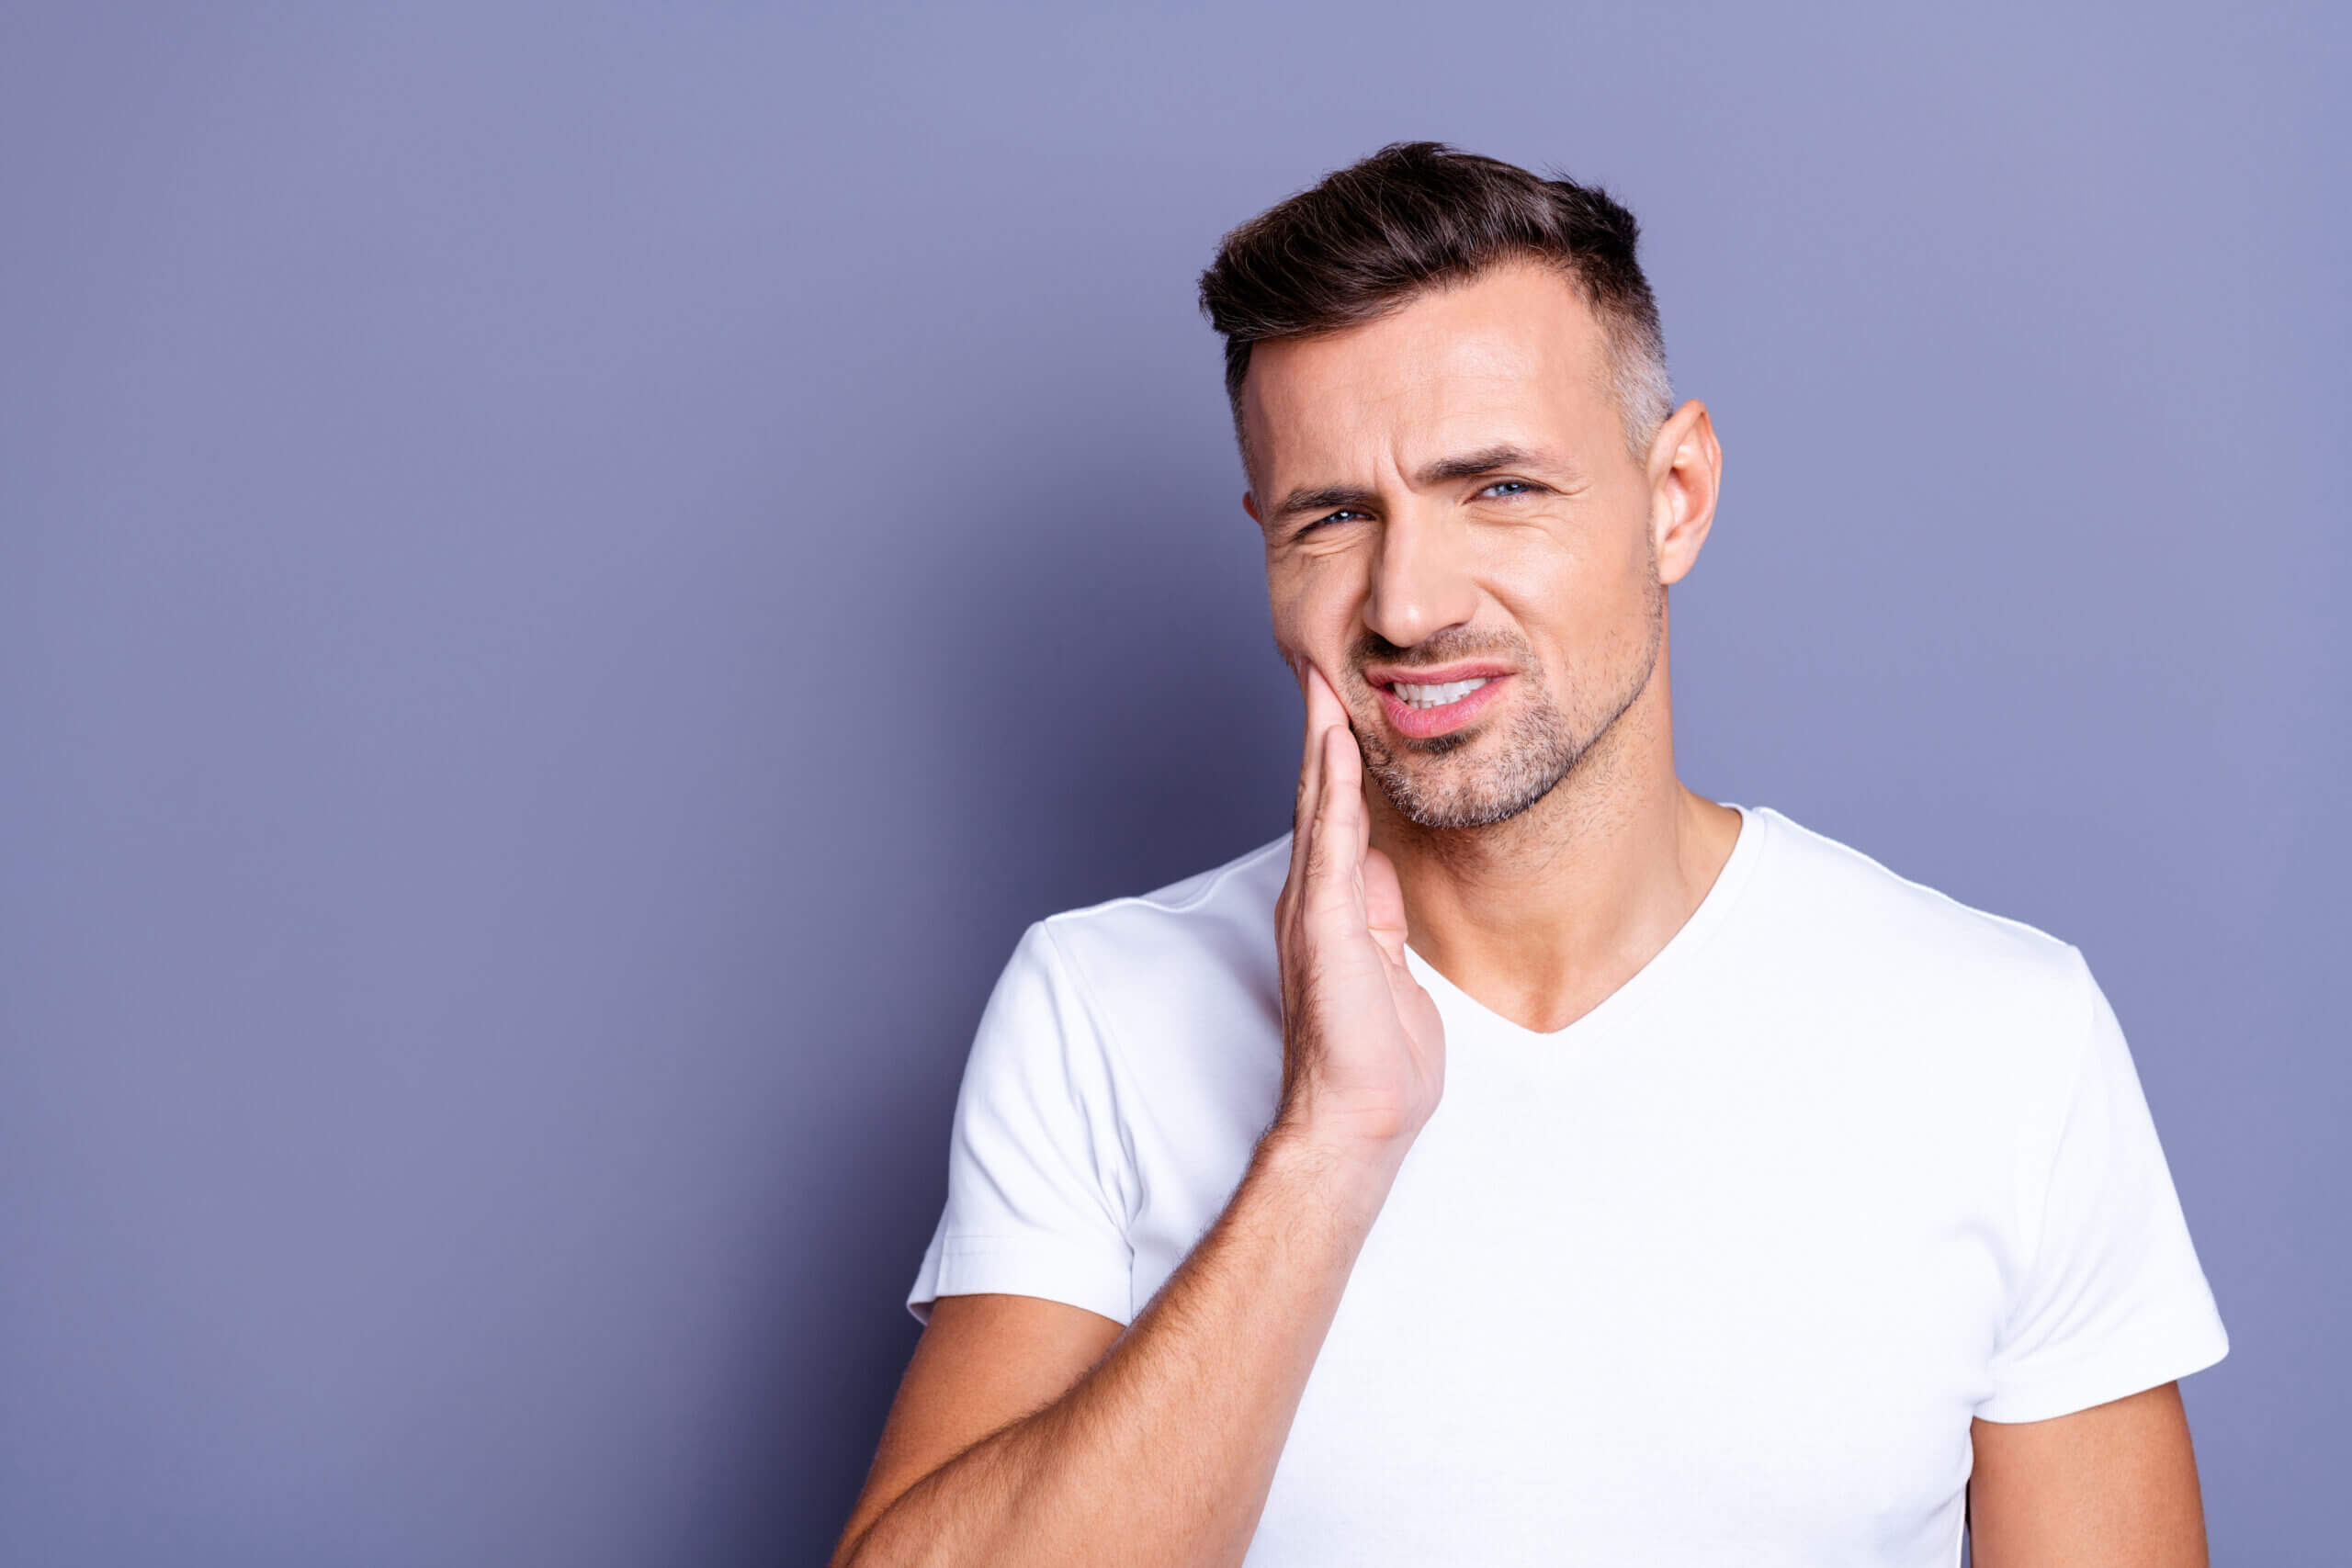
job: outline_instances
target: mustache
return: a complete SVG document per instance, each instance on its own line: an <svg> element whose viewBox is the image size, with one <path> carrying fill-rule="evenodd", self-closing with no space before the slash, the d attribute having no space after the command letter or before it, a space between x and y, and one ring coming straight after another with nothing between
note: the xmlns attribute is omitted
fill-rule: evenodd
<svg viewBox="0 0 2352 1568"><path fill-rule="evenodd" d="M1475 657L1493 657L1525 664L1531 649L1522 638L1493 632L1477 632L1465 627L1448 627L1413 645L1398 645L1374 632L1367 631L1351 644L1349 650L1351 666L1358 670L1375 662L1408 668L1432 667Z"/></svg>

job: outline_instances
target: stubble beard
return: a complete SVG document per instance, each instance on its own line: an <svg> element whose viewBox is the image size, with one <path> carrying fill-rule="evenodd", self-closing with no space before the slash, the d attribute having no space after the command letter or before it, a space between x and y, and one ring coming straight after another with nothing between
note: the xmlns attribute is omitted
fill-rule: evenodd
<svg viewBox="0 0 2352 1568"><path fill-rule="evenodd" d="M1392 749L1383 726L1365 726L1358 733L1366 770L1401 816L1419 828L1442 829L1477 829L1508 821L1533 807L1576 770L1649 684L1663 642L1663 586L1650 572L1644 645L1627 667L1620 689L1605 694L1591 720L1580 726L1541 682L1524 639L1483 640L1475 648L1455 645L1430 654L1431 663L1478 653L1510 657L1533 689L1506 729L1498 735L1485 726ZM1459 755L1476 750L1482 757Z"/></svg>

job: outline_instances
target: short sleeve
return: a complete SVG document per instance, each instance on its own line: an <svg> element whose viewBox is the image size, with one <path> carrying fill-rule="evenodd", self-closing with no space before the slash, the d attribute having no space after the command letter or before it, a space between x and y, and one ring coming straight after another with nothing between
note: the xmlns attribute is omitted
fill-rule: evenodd
<svg viewBox="0 0 2352 1568"><path fill-rule="evenodd" d="M1125 1324L1132 1318L1132 1249L1126 1237L1127 1171L1100 1027L1046 922L1029 928L999 979L982 1015L961 1083L951 1135L946 1204L906 1303L917 1319L928 1322L931 1303L940 1296L989 1292L1032 1295L1076 1305Z"/></svg>
<svg viewBox="0 0 2352 1568"><path fill-rule="evenodd" d="M2227 1337L2193 1246L2124 1035L2110 1005L2077 951L2074 955L2089 1033L2068 1097L2061 1103L2053 1146L2043 1141L2029 1156L2047 1175L2023 1183L2029 1263L2014 1295L1991 1366L1993 1392L1975 1413L1989 1422L2030 1422L2064 1415L2163 1384L2213 1364L2227 1353Z"/></svg>

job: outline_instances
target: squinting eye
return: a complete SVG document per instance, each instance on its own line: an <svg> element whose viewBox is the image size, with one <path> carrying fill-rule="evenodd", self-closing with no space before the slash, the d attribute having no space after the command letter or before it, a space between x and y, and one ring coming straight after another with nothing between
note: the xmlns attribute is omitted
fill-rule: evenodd
<svg viewBox="0 0 2352 1568"><path fill-rule="evenodd" d="M1327 524L1363 518L1368 514L1346 509L1342 509L1306 525L1298 531L1302 534Z"/></svg>
<svg viewBox="0 0 2352 1568"><path fill-rule="evenodd" d="M1480 494L1484 495L1498 492L1516 493L1527 491L1532 488L1524 481L1509 480L1497 481L1482 490Z"/></svg>

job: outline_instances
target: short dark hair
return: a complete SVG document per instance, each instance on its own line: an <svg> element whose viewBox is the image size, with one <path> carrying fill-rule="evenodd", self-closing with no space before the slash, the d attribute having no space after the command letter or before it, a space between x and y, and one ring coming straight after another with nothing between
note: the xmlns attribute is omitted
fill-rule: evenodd
<svg viewBox="0 0 2352 1568"><path fill-rule="evenodd" d="M1603 330L1611 387L1629 446L1639 458L1673 407L1659 319L1652 290L1635 258L1639 227L1632 213L1600 188L1557 175L1546 179L1518 166L1430 141L1393 142L1227 233L1199 284L1200 307L1225 341L1226 383L1238 435L1241 428L1241 393L1255 343L1336 330L1376 319L1428 291L1467 281L1497 265L1527 258L1556 265L1577 286Z"/></svg>

